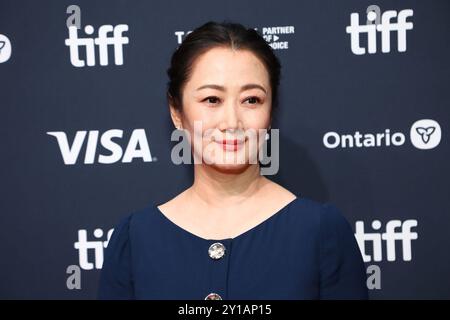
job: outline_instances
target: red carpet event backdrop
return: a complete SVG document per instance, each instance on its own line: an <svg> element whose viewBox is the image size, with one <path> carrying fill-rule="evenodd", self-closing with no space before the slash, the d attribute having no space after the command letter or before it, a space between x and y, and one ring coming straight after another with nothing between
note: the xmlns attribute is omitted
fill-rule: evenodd
<svg viewBox="0 0 450 320"><path fill-rule="evenodd" d="M118 1L23 1L1 0L0 5L0 91L2 152L0 169L2 180L0 262L0 299L95 299L105 249L115 224L123 217L150 204L165 202L189 186L193 180L192 165L176 165L171 159L173 125L165 97L169 60L173 52L189 32L208 21L233 21L258 30L274 49L282 64L280 105L271 127L279 129L279 167L275 175L267 176L298 195L324 202L331 202L341 209L353 228L367 269L367 283L371 299L450 299L450 165L449 131L450 117L450 1L285 1Z"/></svg>

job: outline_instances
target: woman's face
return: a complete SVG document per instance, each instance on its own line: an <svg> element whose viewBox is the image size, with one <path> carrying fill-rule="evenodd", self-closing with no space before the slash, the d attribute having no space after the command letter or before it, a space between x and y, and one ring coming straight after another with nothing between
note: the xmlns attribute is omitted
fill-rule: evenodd
<svg viewBox="0 0 450 320"><path fill-rule="evenodd" d="M183 90L182 113L177 115L181 127L189 132L190 140L192 147L192 137L201 143L194 142L193 147L194 156L201 160L203 164L211 165L220 170L242 170L250 164L257 163L258 151L264 141L265 134L259 129L267 129L271 121L271 104L272 94L269 79L269 75L264 65L252 52L244 50L235 50L228 48L218 47L209 50L195 60L190 78L186 83Z"/></svg>

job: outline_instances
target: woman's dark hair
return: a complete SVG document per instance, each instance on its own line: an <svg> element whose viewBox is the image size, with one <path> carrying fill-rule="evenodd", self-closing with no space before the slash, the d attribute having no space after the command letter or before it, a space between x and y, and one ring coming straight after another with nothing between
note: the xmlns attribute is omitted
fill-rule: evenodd
<svg viewBox="0 0 450 320"><path fill-rule="evenodd" d="M171 64L167 72L169 79L167 93L167 100L178 111L182 112L182 91L186 82L189 79L195 59L210 49L217 47L228 47L232 49L249 50L261 60L267 69L272 92L272 104L271 115L278 104L278 89L280 78L281 65L271 46L266 41L258 32L250 28L246 28L240 24L229 22L220 23L209 21L188 34L173 54L171 60Z"/></svg>

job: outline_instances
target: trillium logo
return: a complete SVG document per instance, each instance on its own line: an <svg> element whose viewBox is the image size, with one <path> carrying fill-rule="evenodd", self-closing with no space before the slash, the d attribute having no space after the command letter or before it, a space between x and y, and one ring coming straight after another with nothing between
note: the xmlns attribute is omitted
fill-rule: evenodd
<svg viewBox="0 0 450 320"><path fill-rule="evenodd" d="M0 35L0 63L2 63L8 61L11 55L11 44L9 40L5 35L1 34Z"/></svg>
<svg viewBox="0 0 450 320"><path fill-rule="evenodd" d="M440 126L436 121L429 119L423 119L415 122L412 126L410 132L410 136L411 142L416 148L421 149L431 149L436 147L440 143L441 137L441 130Z"/></svg>

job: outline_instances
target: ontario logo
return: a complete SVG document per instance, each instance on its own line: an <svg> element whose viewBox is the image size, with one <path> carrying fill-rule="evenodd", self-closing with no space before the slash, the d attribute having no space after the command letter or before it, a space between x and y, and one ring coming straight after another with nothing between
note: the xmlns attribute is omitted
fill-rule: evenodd
<svg viewBox="0 0 450 320"><path fill-rule="evenodd" d="M11 56L11 51L12 51L11 47L11 43L9 39L6 35L0 34L0 63L3 63L9 60Z"/></svg>
<svg viewBox="0 0 450 320"><path fill-rule="evenodd" d="M327 149L348 148L362 148L385 147L397 147L405 145L407 134L387 128L383 132L371 133L362 133L358 130L353 133L344 133L344 134L333 131L327 132L323 135L323 144ZM411 143L416 149L427 150L436 148L440 143L442 135L441 127L437 121L430 119L422 119L413 123L409 132L409 138Z"/></svg>
<svg viewBox="0 0 450 320"><path fill-rule="evenodd" d="M411 142L416 148L421 149L432 149L438 146L441 140L442 133L440 125L436 121L429 119L424 119L415 122L412 126L410 132L410 136Z"/></svg>

